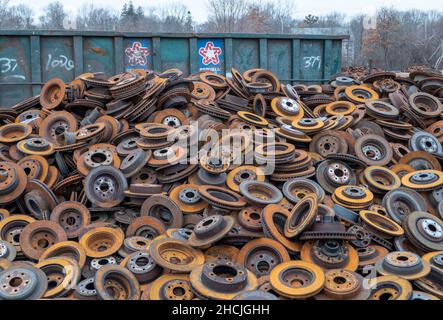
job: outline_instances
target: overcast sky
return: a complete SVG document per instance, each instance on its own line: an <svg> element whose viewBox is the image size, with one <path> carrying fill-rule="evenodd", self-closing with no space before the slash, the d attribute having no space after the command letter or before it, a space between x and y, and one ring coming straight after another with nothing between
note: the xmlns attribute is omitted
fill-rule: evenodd
<svg viewBox="0 0 443 320"><path fill-rule="evenodd" d="M341 12L350 15L361 13L371 13L381 6L392 6L399 9L405 10L415 8L425 10L430 9L443 10L443 0L373 0L369 1L343 0L294 0L296 11L295 17L300 18L306 16L307 14L324 15L334 11ZM191 12L195 20L202 22L206 20L206 15L205 0L162 0L158 1L142 0L133 0L134 5L145 7L154 6L157 4L165 5L176 2L185 4ZM85 4L93 4L97 6L107 6L119 11L125 2L130 2L123 0L69 0L63 2L66 9L75 15L77 9ZM52 0L10 0L10 4L26 4L30 6L40 15L43 8L49 4Z"/></svg>

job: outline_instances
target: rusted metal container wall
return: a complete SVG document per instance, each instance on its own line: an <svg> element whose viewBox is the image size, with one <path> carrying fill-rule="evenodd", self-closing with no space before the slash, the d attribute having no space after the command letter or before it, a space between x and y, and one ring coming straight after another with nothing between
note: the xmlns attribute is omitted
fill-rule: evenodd
<svg viewBox="0 0 443 320"><path fill-rule="evenodd" d="M205 70L210 70L225 75L233 66L241 72L250 68L263 68L271 70L283 81L295 83L300 82L308 82L317 83L326 81L331 75L338 73L341 67L341 56L342 40L348 36L282 35L231 34L157 34L135 33L23 31L0 31L0 106L11 106L26 98L39 94L42 84L51 78L58 77L68 82L84 72L103 72L108 76L136 68L141 68L159 71L171 68L179 68L187 74Z"/></svg>

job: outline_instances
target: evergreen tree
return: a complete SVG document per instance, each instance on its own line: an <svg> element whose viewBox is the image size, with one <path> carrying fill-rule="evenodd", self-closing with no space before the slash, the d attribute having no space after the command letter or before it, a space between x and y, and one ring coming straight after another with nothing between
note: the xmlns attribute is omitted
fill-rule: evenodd
<svg viewBox="0 0 443 320"><path fill-rule="evenodd" d="M319 17L311 14L310 14L305 17L304 22L309 25L311 25L315 24L319 21Z"/></svg>
<svg viewBox="0 0 443 320"><path fill-rule="evenodd" d="M128 11L128 7L126 3L123 5L123 6L121 14L122 17L125 17L127 15Z"/></svg>
<svg viewBox="0 0 443 320"><path fill-rule="evenodd" d="M136 11L136 16L139 18L143 18L144 16L144 11L142 7L140 6L139 6Z"/></svg>
<svg viewBox="0 0 443 320"><path fill-rule="evenodd" d="M185 25L187 33L188 32L192 32L194 31L193 24L193 20L192 15L190 11L187 12L187 13Z"/></svg>
<svg viewBox="0 0 443 320"><path fill-rule="evenodd" d="M127 12L127 16L134 17L136 15L134 6L132 1L130 1L128 7Z"/></svg>

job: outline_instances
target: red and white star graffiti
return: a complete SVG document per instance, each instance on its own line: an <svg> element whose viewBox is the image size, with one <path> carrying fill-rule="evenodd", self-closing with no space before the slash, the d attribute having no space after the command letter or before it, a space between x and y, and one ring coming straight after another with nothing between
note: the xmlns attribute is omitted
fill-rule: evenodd
<svg viewBox="0 0 443 320"><path fill-rule="evenodd" d="M132 66L139 65L147 65L147 58L150 54L150 50L146 47L142 47L142 44L139 42L134 42L132 46L133 47L130 47L126 48L125 52L129 59L128 63Z"/></svg>
<svg viewBox="0 0 443 320"><path fill-rule="evenodd" d="M222 49L219 47L214 47L214 43L210 41L208 42L207 42L205 47L201 47L199 50L199 53L202 57L202 63L205 65L213 64L217 65L220 61L219 57L222 53Z"/></svg>

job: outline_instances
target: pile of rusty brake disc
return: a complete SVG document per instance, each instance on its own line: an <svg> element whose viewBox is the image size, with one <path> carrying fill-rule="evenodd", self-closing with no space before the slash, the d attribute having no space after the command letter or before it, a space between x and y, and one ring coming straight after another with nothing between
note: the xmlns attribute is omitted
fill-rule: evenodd
<svg viewBox="0 0 443 320"><path fill-rule="evenodd" d="M45 84L40 94L0 112L0 300L39 299L120 300L186 300L203 299L434 300L443 298L443 76L433 70L412 71L407 79L390 72L369 73L357 70L337 76L324 85L284 84L270 71L255 68L242 73L233 68L229 78L208 71L185 77L180 70L172 69L161 73L137 69L109 78L100 73L86 73L69 83L54 78Z"/></svg>

